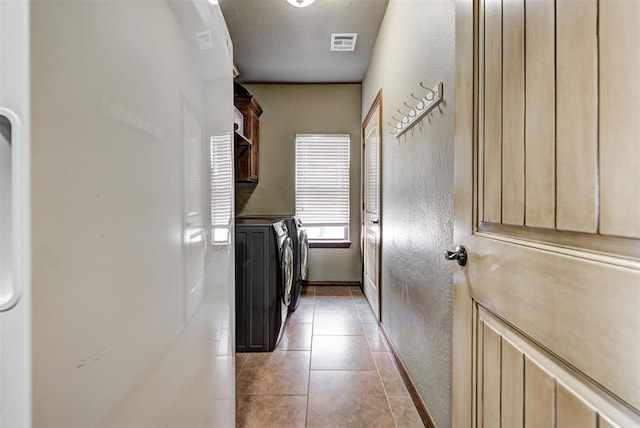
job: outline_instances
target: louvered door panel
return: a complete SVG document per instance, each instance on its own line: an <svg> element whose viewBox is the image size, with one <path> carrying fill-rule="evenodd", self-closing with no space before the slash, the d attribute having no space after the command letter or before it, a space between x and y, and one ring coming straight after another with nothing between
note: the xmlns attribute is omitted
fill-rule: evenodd
<svg viewBox="0 0 640 428"><path fill-rule="evenodd" d="M640 237L640 187L640 107L640 51L638 47L640 39L640 0L600 0L599 5L599 38L600 68L599 89L600 105L599 138L600 168L600 231L604 234L636 238Z"/></svg>
<svg viewBox="0 0 640 428"><path fill-rule="evenodd" d="M501 223L502 183L501 171L502 167L502 62L502 0L487 0L485 4L486 16L485 35L487 44L493 48L485 50L485 80L486 90L484 94L484 103L486 114L484 124L484 186L484 221Z"/></svg>
<svg viewBox="0 0 640 428"><path fill-rule="evenodd" d="M554 0L549 0L526 1L526 36L525 63L526 75L525 86L526 90L525 145L525 173L526 177L525 188L526 196L525 225L535 227L553 229L555 224L554 218L555 186L555 100L554 39Z"/></svg>
<svg viewBox="0 0 640 428"><path fill-rule="evenodd" d="M478 200L479 230L624 257L640 258L640 182L640 64L640 25L640 2L624 0L480 0L479 100L479 175Z"/></svg>
<svg viewBox="0 0 640 428"><path fill-rule="evenodd" d="M480 427L537 427L569 427L592 428L607 426L635 426L639 418L618 403L604 391L592 384L552 355L496 317L483 307L477 306L477 357L480 362L478 371L479 399L477 420Z"/></svg>
<svg viewBox="0 0 640 428"><path fill-rule="evenodd" d="M524 37L525 19L524 0L504 0L503 7L504 23L502 91L503 110L502 119L502 223L513 225L524 225L525 195L525 166L524 123L525 117L525 65L524 56L525 42Z"/></svg>
<svg viewBox="0 0 640 428"><path fill-rule="evenodd" d="M591 233L597 233L597 207L596 203L597 189L597 47L597 0L559 1L556 8L557 21L557 137L556 142L557 164L557 229Z"/></svg>

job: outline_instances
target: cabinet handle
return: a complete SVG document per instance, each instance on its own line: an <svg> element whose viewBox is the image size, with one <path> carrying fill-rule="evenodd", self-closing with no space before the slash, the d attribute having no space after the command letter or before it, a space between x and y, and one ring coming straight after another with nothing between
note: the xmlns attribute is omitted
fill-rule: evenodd
<svg viewBox="0 0 640 428"><path fill-rule="evenodd" d="M14 112L8 109L0 107L0 119L6 119L10 127L7 137L7 142L10 147L10 173L9 180L10 186L8 198L10 202L2 201L1 204L5 207L9 206L8 218L4 218L0 221L8 222L12 237L1 245L9 245L9 257L5 260L0 260L4 271L13 272L9 279L10 287L8 294L0 297L0 312L8 311L15 307L19 301L21 296L21 284L22 278L15 276L20 267L13 264L17 262L21 264L20 254L15 253L21 249L15 239L16 234L15 231L17 226L14 222L13 214L16 210L14 208L18 201L15 200L17 196L16 169L20 166L15 161L17 158L17 152L21 143L20 139L21 131L19 118Z"/></svg>

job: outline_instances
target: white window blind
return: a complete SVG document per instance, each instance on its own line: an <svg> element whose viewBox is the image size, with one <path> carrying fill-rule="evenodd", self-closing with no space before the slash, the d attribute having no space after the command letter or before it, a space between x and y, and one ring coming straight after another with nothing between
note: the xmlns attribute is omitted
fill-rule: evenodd
<svg viewBox="0 0 640 428"><path fill-rule="evenodd" d="M348 240L349 220L349 195L350 191L349 174L349 159L350 137L346 134L297 134L296 141L296 213L302 221L310 240Z"/></svg>
<svg viewBox="0 0 640 428"><path fill-rule="evenodd" d="M232 201L233 178L231 148L231 138L228 134L227 135L214 136L210 138L211 166L211 218L212 234L211 239L213 244L224 244L228 243L230 236L230 222L232 215Z"/></svg>

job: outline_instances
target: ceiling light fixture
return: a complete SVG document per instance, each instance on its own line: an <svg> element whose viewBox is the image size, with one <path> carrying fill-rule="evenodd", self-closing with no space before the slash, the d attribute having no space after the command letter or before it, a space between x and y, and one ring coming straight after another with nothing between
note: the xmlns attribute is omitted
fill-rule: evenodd
<svg viewBox="0 0 640 428"><path fill-rule="evenodd" d="M287 0L288 3L296 7L302 8L310 5L316 1L314 0Z"/></svg>

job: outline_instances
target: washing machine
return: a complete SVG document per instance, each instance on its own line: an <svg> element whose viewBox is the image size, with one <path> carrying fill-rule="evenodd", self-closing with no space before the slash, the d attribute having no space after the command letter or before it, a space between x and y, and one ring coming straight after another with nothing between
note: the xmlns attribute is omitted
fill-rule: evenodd
<svg viewBox="0 0 640 428"><path fill-rule="evenodd" d="M300 301L302 283L307 280L308 241L307 236L300 219L296 216L281 216L259 215L250 215L248 216L241 216L237 218L241 221L249 221L264 220L277 221L281 220L285 223L288 233L288 235L292 242L294 267L293 274L293 280L290 303L288 307L288 312L293 312L297 307Z"/></svg>
<svg viewBox="0 0 640 428"><path fill-rule="evenodd" d="M309 247L308 238L305 230L299 217L295 216L290 218L295 238L293 239L294 243L294 247L296 267L294 289L292 293L292 299L289 307L289 311L294 311L297 307L300 301L302 285L308 278L308 251Z"/></svg>
<svg viewBox="0 0 640 428"><path fill-rule="evenodd" d="M308 281L308 259L309 245L308 236L299 219L298 220L299 224L298 226L299 236L298 240L300 249L300 263L301 275L300 273L301 281Z"/></svg>
<svg viewBox="0 0 640 428"><path fill-rule="evenodd" d="M241 352L258 352L273 351L284 331L294 281L294 251L285 222L281 220L259 219L236 219L236 351Z"/></svg>

